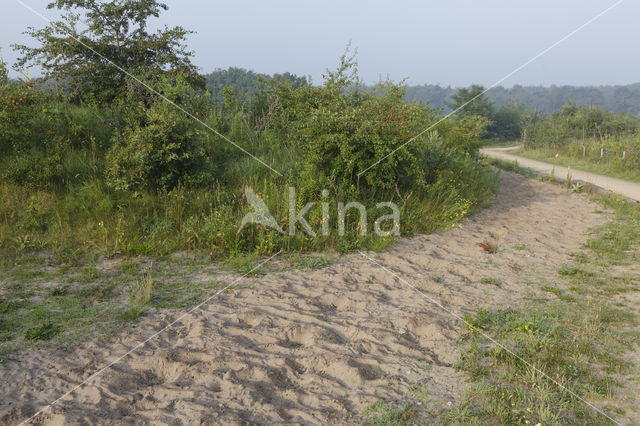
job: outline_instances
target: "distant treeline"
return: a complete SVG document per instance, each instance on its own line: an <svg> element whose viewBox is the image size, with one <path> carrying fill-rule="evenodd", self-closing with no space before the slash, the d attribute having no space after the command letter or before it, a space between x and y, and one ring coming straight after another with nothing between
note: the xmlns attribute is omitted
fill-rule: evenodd
<svg viewBox="0 0 640 426"><path fill-rule="evenodd" d="M640 114L640 83L624 86L602 86L594 87L560 86L543 87L539 86L524 86L516 85L511 88L497 87L488 91L487 97L492 100L497 108L508 102L523 104L530 110L552 113L560 109L565 105L571 102L580 106L592 106L619 113L631 113L635 115ZM291 81L294 88L308 84L308 79L290 73L267 75L244 69L233 67L225 70L219 69L205 76L208 89L220 97L225 86L233 87L237 93L249 97L265 88L264 80L274 78L281 81L286 80ZM448 104L452 102L452 97L459 88L434 85L407 86L405 100L423 103L430 102L430 106L436 108L443 108L446 112L450 111Z"/></svg>
<svg viewBox="0 0 640 426"><path fill-rule="evenodd" d="M631 113L635 115L640 113L640 83L624 86L600 86L596 87L566 86L553 86L549 87L516 85L511 88L506 88L499 86L488 91L486 96L499 107L508 102L525 105L528 109L551 113L560 109L565 105L571 102L577 105L599 107L605 110L620 113ZM422 85L407 87L406 100L421 102L431 101L431 106L436 108L443 107L448 110L447 104L459 88L443 87L436 85Z"/></svg>
<svg viewBox="0 0 640 426"><path fill-rule="evenodd" d="M268 88L266 80L290 81L294 89L304 86L308 84L307 78L288 73L268 75L241 68L233 67L226 69L217 69L212 73L205 75L207 90L216 95L218 100L222 100L225 87L231 87L239 98L243 100L247 100L256 94Z"/></svg>

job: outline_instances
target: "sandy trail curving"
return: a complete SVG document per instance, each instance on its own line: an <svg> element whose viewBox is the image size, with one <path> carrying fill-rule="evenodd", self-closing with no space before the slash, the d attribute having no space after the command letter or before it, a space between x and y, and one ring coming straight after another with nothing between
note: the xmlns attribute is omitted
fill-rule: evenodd
<svg viewBox="0 0 640 426"><path fill-rule="evenodd" d="M458 402L464 385L464 377L452 367L460 355L455 340L461 331L458 321L363 256L357 254L344 257L336 264L318 271L288 271L244 280L249 287L222 295L159 336L34 419L46 424L79 423L102 424L113 423L230 424L248 422L287 422L329 424L358 422L365 407L379 400L411 402L411 389L417 384L427 386L434 410ZM463 314L485 307L513 307L529 296L546 297L523 283L541 275L554 281L558 265L567 261L569 253L584 241L584 231L605 222L606 215L593 213L598 206L559 187L502 172L502 188L495 204L464 224L463 228L405 240L384 253L367 254L456 313ZM70 353L42 350L21 354L21 360L0 367L0 423L18 423L57 398L181 314L172 311L148 319L107 346L88 342ZM492 256L476 245L479 241L498 246L499 252ZM495 278L503 284L499 287L480 283L481 278ZM524 250L514 250L515 245L527 246Z"/></svg>
<svg viewBox="0 0 640 426"><path fill-rule="evenodd" d="M526 158L510 154L507 152L520 148L519 145L514 147L490 148L480 149L481 153L490 157L508 161L516 161L519 165L548 175L554 173L555 177L564 181L570 176L573 181L580 181L589 183L609 191L619 194L636 201L640 202L640 183L628 181L583 171L555 165Z"/></svg>

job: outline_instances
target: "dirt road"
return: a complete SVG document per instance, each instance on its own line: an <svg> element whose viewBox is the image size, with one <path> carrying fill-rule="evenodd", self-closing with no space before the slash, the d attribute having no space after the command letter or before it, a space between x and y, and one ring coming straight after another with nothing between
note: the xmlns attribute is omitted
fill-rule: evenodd
<svg viewBox="0 0 640 426"><path fill-rule="evenodd" d="M461 349L454 343L461 330L459 321L361 254L353 254L324 269L312 271L290 271L249 278L243 282L245 288L223 294L78 389L35 418L36 422L55 424L171 423L237 424L247 422L337 424L359 422L364 408L379 400L412 402L411 388L425 384L435 410L456 405L465 386L465 377L453 367ZM403 240L390 251L366 254L455 313L462 314L490 307L516 307L528 296L553 297L523 282L541 276L551 283L559 279L556 270L585 239L585 230L605 223L608 215L595 213L597 206L583 197L554 186L508 173L501 173L502 188L495 204L465 223L461 229ZM169 311L145 320L107 345L89 341L69 353L42 349L20 354L20 360L0 366L0 424L18 424L178 317L182 312ZM480 241L499 247L499 253L492 256L476 245ZM483 278L499 279L501 287L480 283Z"/></svg>
<svg viewBox="0 0 640 426"><path fill-rule="evenodd" d="M640 201L640 183L632 182L591 173L559 166L509 154L508 152L520 147L508 147L504 148L489 148L481 149L481 153L490 157L510 161L517 161L520 166L532 169L545 174L551 174L553 170L556 177L565 181L570 174L572 179L587 182L602 188L622 195L636 201Z"/></svg>

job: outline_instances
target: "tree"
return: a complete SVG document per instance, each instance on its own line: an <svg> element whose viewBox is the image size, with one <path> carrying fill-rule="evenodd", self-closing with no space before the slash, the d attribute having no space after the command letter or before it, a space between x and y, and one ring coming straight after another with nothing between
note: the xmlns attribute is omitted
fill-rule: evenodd
<svg viewBox="0 0 640 426"><path fill-rule="evenodd" d="M460 88L452 97L452 102L447 105L454 111L459 118L465 118L480 117L485 119L486 126L483 138L491 139L496 137L494 126L495 110L494 103L486 96L484 87L479 85L472 85L469 89L465 88Z"/></svg>
<svg viewBox="0 0 640 426"><path fill-rule="evenodd" d="M485 90L483 86L477 85L472 85L469 89L465 88L460 88L456 94L452 95L452 102L447 105L455 111L459 109L456 114L460 117L477 115L483 117L493 120L495 112L494 103L483 93Z"/></svg>
<svg viewBox="0 0 640 426"><path fill-rule="evenodd" d="M0 56L0 88L8 83L8 71L6 65L6 64Z"/></svg>
<svg viewBox="0 0 640 426"><path fill-rule="evenodd" d="M92 93L101 101L111 101L122 93L127 87L125 70L143 81L151 83L157 81L162 75L180 73L188 76L190 84L204 88L204 81L197 73L197 69L190 61L194 53L187 50L184 43L187 35L193 33L179 26L160 30L151 34L146 27L149 18L158 17L162 11L168 10L166 4L153 0L115 0L104 2L97 0L58 0L49 4L47 8L55 8L66 11L61 20L39 30L32 28L25 32L39 42L41 46L33 48L23 45L13 45L14 49L21 52L22 56L16 64L16 68L21 68L28 64L39 66L44 70L45 76L70 85L72 89L81 95ZM88 28L82 30L77 29L79 23Z"/></svg>
<svg viewBox="0 0 640 426"><path fill-rule="evenodd" d="M513 101L509 101L496 110L494 117L494 123L489 133L492 133L498 138L505 141L513 141L519 139L521 136L524 124L528 114L524 104L517 104Z"/></svg>

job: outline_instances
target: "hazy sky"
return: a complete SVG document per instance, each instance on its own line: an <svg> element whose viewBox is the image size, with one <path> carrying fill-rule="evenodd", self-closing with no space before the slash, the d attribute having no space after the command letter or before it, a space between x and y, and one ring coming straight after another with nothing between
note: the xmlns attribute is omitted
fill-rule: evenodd
<svg viewBox="0 0 640 426"><path fill-rule="evenodd" d="M153 26L180 25L198 32L189 38L189 46L196 52L195 63L205 72L232 66L242 67L265 73L286 72L311 76L317 84L326 68L333 68L350 39L359 52L360 76L369 83L388 76L396 81L407 77L410 84L438 83L442 85L462 86L478 83L489 86L611 5L617 0L424 0L368 1L328 0L313 2L298 0L224 1L166 0L170 8ZM502 85L579 85L628 84L640 81L640 56L636 51L640 33L640 0L627 0L620 5L506 81ZM3 59L12 64L16 56L9 44L30 42L21 32L28 26L43 27L46 23L13 0L2 0L0 39ZM56 12L46 9L47 0L22 0L47 16L54 18Z"/></svg>

